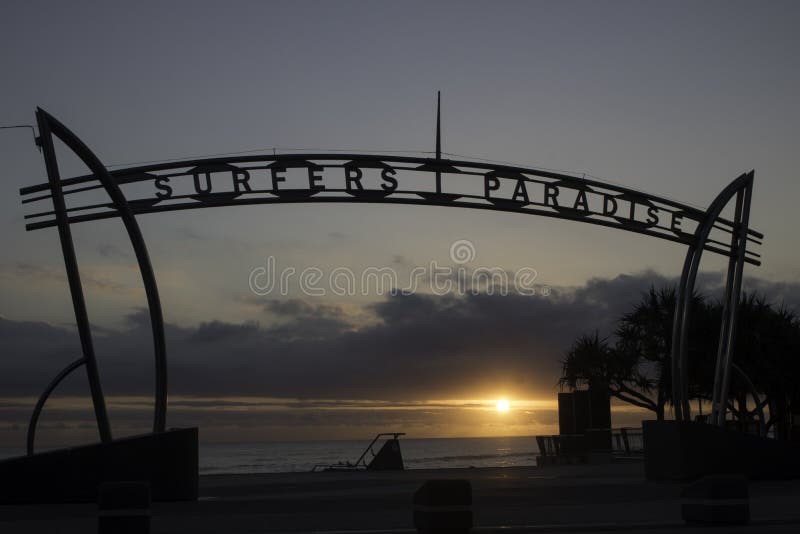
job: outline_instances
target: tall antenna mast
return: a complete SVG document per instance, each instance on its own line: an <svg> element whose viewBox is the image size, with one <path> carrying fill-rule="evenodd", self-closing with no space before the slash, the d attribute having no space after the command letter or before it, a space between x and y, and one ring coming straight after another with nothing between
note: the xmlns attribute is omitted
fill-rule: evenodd
<svg viewBox="0 0 800 534"><path fill-rule="evenodd" d="M441 112L440 114L441 106L441 91L437 91L437 111L436 134L436 159L441 159Z"/></svg>
<svg viewBox="0 0 800 534"><path fill-rule="evenodd" d="M437 91L437 110L436 133L436 150L435 154L436 160L441 160L441 91ZM437 168L435 176L436 182L436 193L442 193L441 175L441 171Z"/></svg>

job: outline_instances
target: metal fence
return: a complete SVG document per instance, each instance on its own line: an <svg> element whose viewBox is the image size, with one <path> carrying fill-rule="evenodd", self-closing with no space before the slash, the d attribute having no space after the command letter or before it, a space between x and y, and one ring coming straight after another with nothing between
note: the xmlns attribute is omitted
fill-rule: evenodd
<svg viewBox="0 0 800 534"><path fill-rule="evenodd" d="M640 454L644 452L644 446L642 428L620 428L612 430L612 440L613 452L617 453L634 454Z"/></svg>

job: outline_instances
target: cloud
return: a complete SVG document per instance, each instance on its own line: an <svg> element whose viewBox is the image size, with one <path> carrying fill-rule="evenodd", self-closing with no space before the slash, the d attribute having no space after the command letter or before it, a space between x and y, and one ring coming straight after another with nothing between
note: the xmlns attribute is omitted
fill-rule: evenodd
<svg viewBox="0 0 800 534"><path fill-rule="evenodd" d="M651 285L670 285L676 280L650 272L605 279L596 278L579 287L555 288L549 296L468 294L463 296L404 295L388 296L362 310L373 318L365 323L339 305L321 301L293 299L259 301L271 320L264 322L231 323L218 319L192 326L166 325L171 393L176 395L286 397L316 399L381 399L399 401L440 398L479 398L504 393L523 398L546 398L553 394L559 371L559 359L578 334L597 330L602 334L612 333L615 319L630 308ZM0 339L8 356L0 361L0 390L7 396L36 396L55 373L81 354L77 335L68 329L43 323L0 319ZM152 390L152 339L147 311L141 310L129 315L127 329L96 332L95 345L105 390L112 394L149 395ZM768 281L750 278L747 285L765 294L769 299L795 306L800 302L800 284ZM722 278L716 275L706 275L699 284L708 295L719 294ZM63 383L64 393L84 394L85 381L75 378Z"/></svg>
<svg viewBox="0 0 800 534"><path fill-rule="evenodd" d="M369 304L355 314L346 305L311 299L253 300L268 320L240 323L212 320L194 326L166 325L170 390L170 424L201 426L209 439L299 439L327 437L350 438L395 428L421 435L488 435L499 432L523 434L554 432L555 411L545 406L520 409L515 424L498 429L475 401L432 401L428 399L491 399L501 395L516 399L553 400L561 356L577 335L597 329L602 335L611 334L616 317L629 309L649 287L674 284L677 280L651 272L592 279L580 286L554 288L549 296L467 294L463 296L397 295ZM0 336L4 357L0 361L0 439L20 444L34 399L58 371L81 354L77 333L70 328L32 321L18 321L0 318ZM124 330L94 329L94 339L103 385L117 436L147 431L152 419L153 350L148 311L138 309L129 315ZM44 442L64 443L96 439L84 369L79 369L59 387L41 423ZM774 282L748 277L748 287L792 308L800 304L800 285L788 282ZM713 297L721 293L723 277L712 273L698 280L702 292ZM615 412L616 423L636 425L643 415L628 408ZM137 397L137 402L114 401L123 397ZM73 395L83 403L63 403Z"/></svg>
<svg viewBox="0 0 800 534"><path fill-rule="evenodd" d="M211 237L204 233L200 232L194 228L188 227L184 227L179 230L180 237L192 240L203 241L207 241L211 239Z"/></svg>
<svg viewBox="0 0 800 534"><path fill-rule="evenodd" d="M258 323L252 322L241 324L230 324L215 320L215 321L201 323L193 333L189 336L188 340L198 343L216 343L225 342L232 339L240 339L257 333L259 327Z"/></svg>
<svg viewBox="0 0 800 534"><path fill-rule="evenodd" d="M304 341L329 339L340 335L353 329L356 318L351 316L342 306L321 302L310 303L298 298L276 300L268 300L263 303L263 310L272 315L278 320L269 330L271 336L284 341Z"/></svg>
<svg viewBox="0 0 800 534"><path fill-rule="evenodd" d="M745 291L755 291L765 296L768 302L781 306L785 306L789 308L798 309L800 301L800 283L792 282L774 282L752 277L746 277L744 283L744 287Z"/></svg>
<svg viewBox="0 0 800 534"><path fill-rule="evenodd" d="M128 260L131 259L131 254L127 251L124 250L113 244L107 243L103 243L99 245L98 244L97 249L98 253L103 257L111 259L124 259Z"/></svg>
<svg viewBox="0 0 800 534"><path fill-rule="evenodd" d="M20 262L12 265L0 265L0 279L4 279L11 284L23 284L35 286L48 285L56 285L63 288L67 283L64 268L48 265L43 266ZM104 274L98 274L102 269L97 267L81 269L81 279L85 288L101 292L131 294L141 294L141 289L116 282Z"/></svg>

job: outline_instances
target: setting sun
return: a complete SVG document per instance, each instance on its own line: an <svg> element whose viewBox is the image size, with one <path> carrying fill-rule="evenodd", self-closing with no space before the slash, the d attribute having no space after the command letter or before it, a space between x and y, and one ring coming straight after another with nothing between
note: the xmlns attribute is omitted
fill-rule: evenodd
<svg viewBox="0 0 800 534"><path fill-rule="evenodd" d="M496 403L496 410L499 412L507 412L509 409L509 403L507 399L499 399Z"/></svg>

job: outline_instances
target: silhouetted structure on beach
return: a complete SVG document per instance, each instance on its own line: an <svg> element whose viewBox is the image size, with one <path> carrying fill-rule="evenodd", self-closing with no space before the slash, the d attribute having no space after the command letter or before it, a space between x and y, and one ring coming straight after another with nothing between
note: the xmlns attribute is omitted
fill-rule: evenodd
<svg viewBox="0 0 800 534"><path fill-rule="evenodd" d="M557 463L570 463L602 460L609 462L612 449L612 437L610 403L610 398L607 388L595 387L587 389L558 393L558 410L559 432L558 436L537 436L537 444L539 449L538 464Z"/></svg>
<svg viewBox="0 0 800 534"><path fill-rule="evenodd" d="M341 461L335 464L318 464L313 467L311 471L357 471L361 470L384 471L405 470L400 444L399 436L406 435L401 432L377 433L355 462ZM374 453L374 447L380 439L388 436L392 437L385 440L378 452Z"/></svg>

